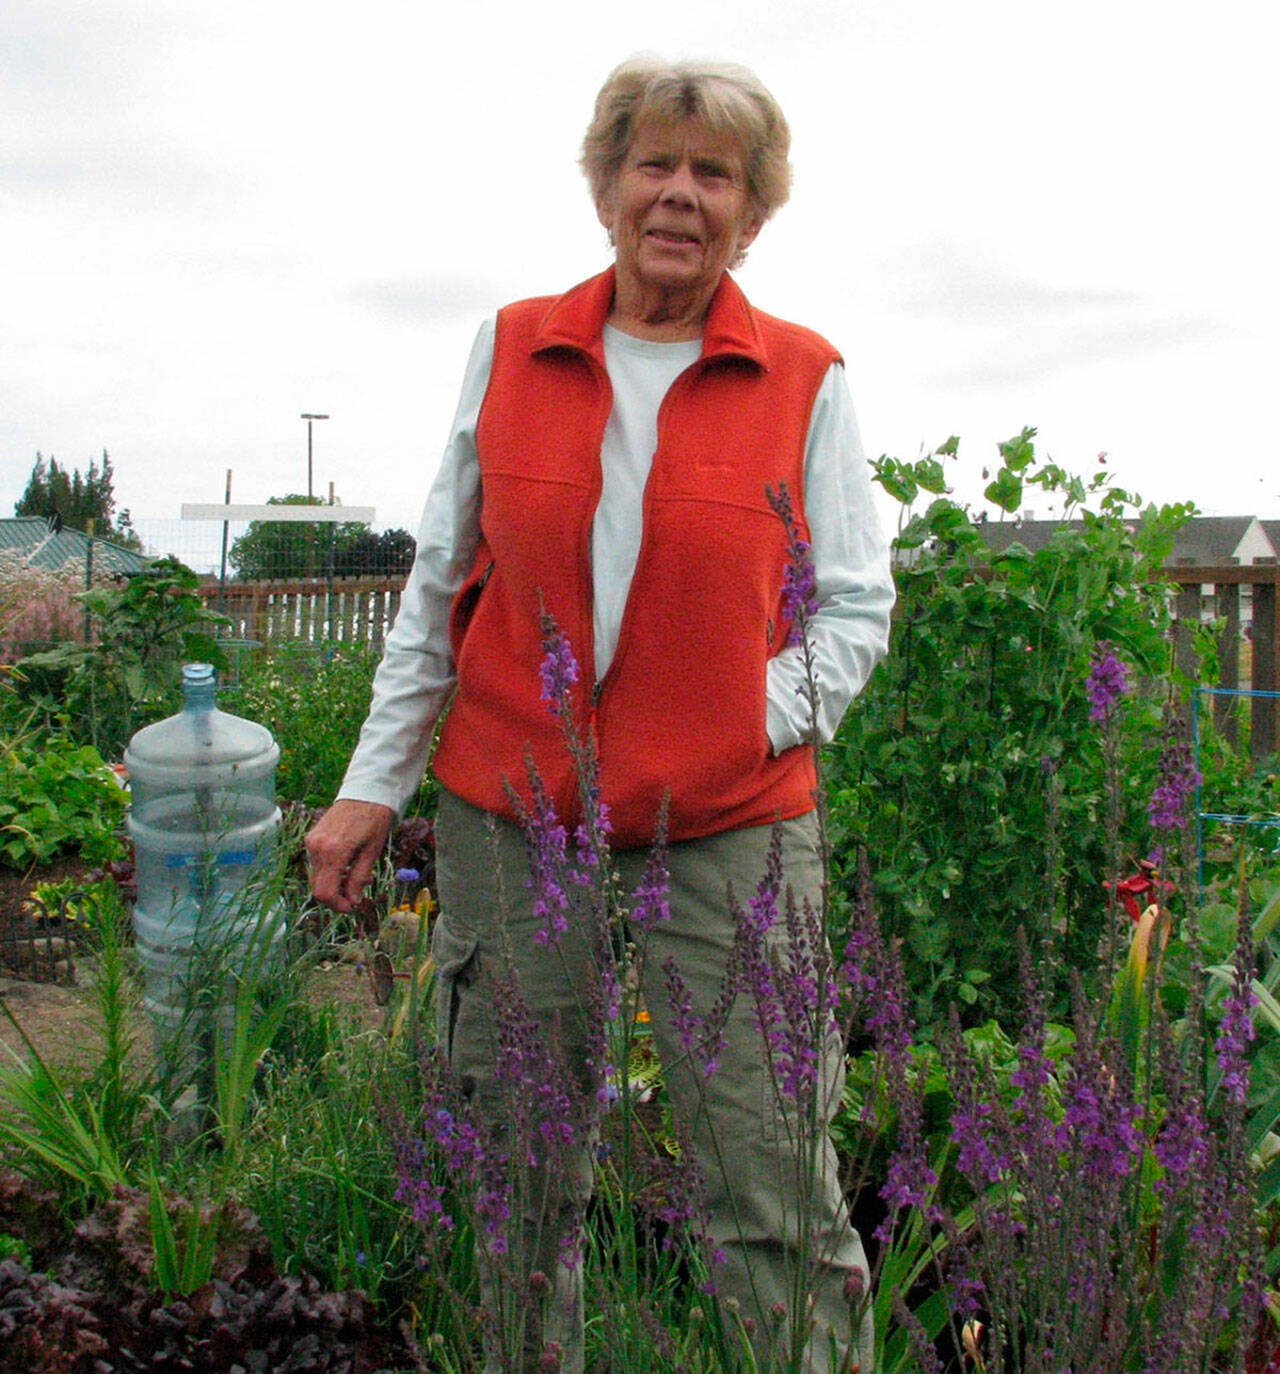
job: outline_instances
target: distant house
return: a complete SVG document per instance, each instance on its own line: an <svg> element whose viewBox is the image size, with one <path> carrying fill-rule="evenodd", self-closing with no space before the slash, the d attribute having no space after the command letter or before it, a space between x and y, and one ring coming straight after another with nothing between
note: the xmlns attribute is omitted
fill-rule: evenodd
<svg viewBox="0 0 1280 1374"><path fill-rule="evenodd" d="M122 574L135 573L147 567L153 561L144 555L106 540L89 537L81 531L61 527L60 523L39 517L14 517L0 520L0 554L16 555L24 564L46 571L56 571L69 566L83 569L87 566L92 542L92 565L95 572Z"/></svg>
<svg viewBox="0 0 1280 1374"><path fill-rule="evenodd" d="M1176 533L1174 548L1165 566L1186 565L1222 566L1235 562L1248 565L1258 558L1276 558L1280 549L1280 521L1262 521L1253 516L1234 517L1193 517ZM999 553L1017 542L1034 552L1047 546L1054 532L1066 525L1081 528L1083 523L1021 518L1009 521L989 522L978 526L989 547Z"/></svg>

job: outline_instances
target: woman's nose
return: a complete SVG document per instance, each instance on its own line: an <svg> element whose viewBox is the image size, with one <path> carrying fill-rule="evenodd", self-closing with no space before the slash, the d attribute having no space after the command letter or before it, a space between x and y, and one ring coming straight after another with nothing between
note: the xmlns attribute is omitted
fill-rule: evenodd
<svg viewBox="0 0 1280 1374"><path fill-rule="evenodd" d="M688 164L681 164L672 169L664 185L662 199L671 203L678 203L686 205L696 204L696 180Z"/></svg>

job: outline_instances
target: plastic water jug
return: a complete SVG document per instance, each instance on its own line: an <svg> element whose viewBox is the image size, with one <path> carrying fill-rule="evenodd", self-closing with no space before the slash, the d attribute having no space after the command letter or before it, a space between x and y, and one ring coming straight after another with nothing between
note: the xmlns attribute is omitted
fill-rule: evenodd
<svg viewBox="0 0 1280 1374"><path fill-rule="evenodd" d="M188 664L183 667L184 706L181 713L137 731L124 754L132 794L128 827L135 846L137 894L134 917L136 943L144 973L144 1004L154 1023L163 1066L182 1085L209 1071L216 1034L228 1035L234 1016L236 979L251 961L262 961L271 951L284 928L279 913L267 910L258 882L271 855L281 815L275 801L275 770L280 750L265 727L217 709L215 671L209 664Z"/></svg>

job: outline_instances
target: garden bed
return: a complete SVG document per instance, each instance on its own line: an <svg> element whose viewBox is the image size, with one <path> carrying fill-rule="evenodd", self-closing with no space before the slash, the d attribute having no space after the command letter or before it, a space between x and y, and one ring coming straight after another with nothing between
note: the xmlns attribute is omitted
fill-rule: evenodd
<svg viewBox="0 0 1280 1374"><path fill-rule="evenodd" d="M310 1274L281 1275L273 1265L265 1236L249 1214L238 1215L237 1243L225 1252L214 1278L182 1297L167 1297L156 1289L147 1238L147 1198L136 1190L123 1190L71 1228L55 1198L14 1173L0 1173L0 1234L21 1241L21 1252L0 1261L0 1371L57 1371L61 1374L109 1374L158 1369L203 1371L331 1371L335 1374L371 1374L374 1370L424 1369L406 1333L384 1322L364 1294L326 1292Z"/></svg>

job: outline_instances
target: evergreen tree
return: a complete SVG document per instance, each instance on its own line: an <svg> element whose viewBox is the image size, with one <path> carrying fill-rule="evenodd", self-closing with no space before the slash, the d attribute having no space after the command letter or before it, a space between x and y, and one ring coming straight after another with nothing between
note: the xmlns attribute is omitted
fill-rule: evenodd
<svg viewBox="0 0 1280 1374"><path fill-rule="evenodd" d="M92 520L94 534L133 549L141 549L142 544L133 528L130 513L124 509L116 516L114 489L114 472L109 455L104 448L101 466L92 459L84 475L77 467L69 472L51 454L47 464L39 451L26 488L14 508L15 516L33 516L49 519L59 515L65 527L87 532Z"/></svg>

